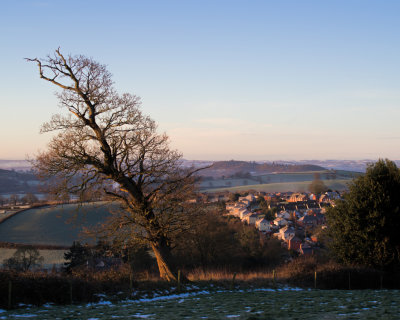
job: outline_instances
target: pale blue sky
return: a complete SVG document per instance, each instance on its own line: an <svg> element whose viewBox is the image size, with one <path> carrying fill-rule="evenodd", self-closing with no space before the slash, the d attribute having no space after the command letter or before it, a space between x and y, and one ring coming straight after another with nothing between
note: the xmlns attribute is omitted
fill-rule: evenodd
<svg viewBox="0 0 400 320"><path fill-rule="evenodd" d="M400 1L319 1L221 1L217 0L145 1L66 1L0 0L0 41L1 45L0 76L1 136L0 159L22 159L45 147L50 135L39 135L39 126L58 110L53 87L38 78L36 67L24 61L23 57L43 57L59 46L64 53L88 55L107 65L114 76L116 88L121 92L130 92L143 97L143 111L158 121L160 130L169 133L173 147L179 149L187 159L227 160L354 159L387 157L400 160L400 18Z"/></svg>

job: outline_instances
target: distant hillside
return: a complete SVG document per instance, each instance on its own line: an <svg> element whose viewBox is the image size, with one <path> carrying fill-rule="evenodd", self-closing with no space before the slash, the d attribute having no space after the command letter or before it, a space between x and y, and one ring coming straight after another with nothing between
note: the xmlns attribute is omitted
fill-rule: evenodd
<svg viewBox="0 0 400 320"><path fill-rule="evenodd" d="M0 169L0 193L20 193L33 192L37 192L37 187L39 183L38 179L37 179L33 173L29 172L16 172L18 171Z"/></svg>
<svg viewBox="0 0 400 320"><path fill-rule="evenodd" d="M280 173L288 173L301 172L316 171L327 170L321 166L306 164L286 164L271 162L273 163L261 163L241 161L236 161L232 160L230 161L222 161L214 162L210 168L203 170L199 173L203 176L212 176L216 177L221 176L228 176L233 175L237 173L249 173L254 175L277 172Z"/></svg>
<svg viewBox="0 0 400 320"><path fill-rule="evenodd" d="M30 162L26 160L4 160L0 159L0 169L12 170L23 171L29 171L31 168L32 167Z"/></svg>

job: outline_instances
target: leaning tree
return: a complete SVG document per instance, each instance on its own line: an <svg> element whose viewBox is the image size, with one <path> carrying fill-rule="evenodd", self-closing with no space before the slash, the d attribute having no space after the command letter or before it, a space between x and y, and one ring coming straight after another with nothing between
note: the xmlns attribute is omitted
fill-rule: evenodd
<svg viewBox="0 0 400 320"><path fill-rule="evenodd" d="M39 153L34 161L34 166L41 177L51 181L51 189L62 194L66 192L72 193L105 192L111 199L119 202L123 210L113 211L111 220L106 229L116 236L125 235L132 239L146 242L152 249L156 258L161 278L168 280L176 280L176 274L170 258L171 246L175 238L187 228L190 215L187 200L194 195L194 170L181 168L181 154L174 150L170 149L167 135L157 133L155 122L140 111L140 98L127 93L118 94L114 88L111 76L104 65L84 56L64 56L59 49L44 59L26 59L38 64L40 78L60 88L60 92L56 93L60 106L66 112L54 115L49 122L43 124L41 132L57 132L50 142L46 151Z"/></svg>

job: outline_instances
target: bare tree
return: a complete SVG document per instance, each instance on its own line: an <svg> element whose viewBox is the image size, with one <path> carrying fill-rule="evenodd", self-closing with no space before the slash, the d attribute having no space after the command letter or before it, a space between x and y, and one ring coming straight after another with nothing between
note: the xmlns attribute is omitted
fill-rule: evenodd
<svg viewBox="0 0 400 320"><path fill-rule="evenodd" d="M20 197L16 194L12 194L12 196L11 194L8 201L10 205L16 206L19 201L20 201Z"/></svg>
<svg viewBox="0 0 400 320"><path fill-rule="evenodd" d="M61 107L69 112L54 115L49 122L43 124L41 132L57 131L58 133L49 144L47 151L40 153L34 161L34 167L42 178L50 179L51 188L61 193L67 191L73 193L97 192L101 190L113 200L118 201L123 209L113 212L113 216L106 229L112 232L114 236L126 236L131 239L143 241L150 245L156 257L161 278L168 280L176 280L176 276L170 260L170 251L174 239L187 228L190 210L186 200L194 195L194 170L181 168L181 154L170 149L167 135L157 133L155 122L140 111L140 100L137 96L125 93L120 95L115 91L111 77L105 66L84 56L64 56L59 49L44 59L26 59L38 63L40 78L62 88L61 92L56 94Z"/></svg>
<svg viewBox="0 0 400 320"><path fill-rule="evenodd" d="M22 197L22 199L23 203L32 204L34 204L38 202L39 201L37 197L33 194L32 193L28 193Z"/></svg>
<svg viewBox="0 0 400 320"><path fill-rule="evenodd" d="M11 258L3 260L4 267L10 270L21 271L27 271L33 268L40 267L45 259L40 255L40 252L36 248L29 246L22 246L17 249Z"/></svg>

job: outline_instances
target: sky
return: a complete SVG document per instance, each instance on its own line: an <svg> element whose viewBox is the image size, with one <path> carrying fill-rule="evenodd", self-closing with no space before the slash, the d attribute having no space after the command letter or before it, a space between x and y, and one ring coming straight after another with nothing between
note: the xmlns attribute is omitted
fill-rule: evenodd
<svg viewBox="0 0 400 320"><path fill-rule="evenodd" d="M24 57L43 58L59 47L64 54L86 55L108 66L118 91L136 94L142 98L142 110L157 122L160 131L170 135L171 146L182 152L184 158L192 160L232 160L369 159L385 158L400 159L400 21L400 1L357 0L313 1L189 0L131 1L71 0L67 1L47 0L0 0L0 111L0 159L26 159L45 149L52 134L39 134L40 126L54 114L62 112L54 95L56 88L39 78L36 65L25 61Z"/></svg>

